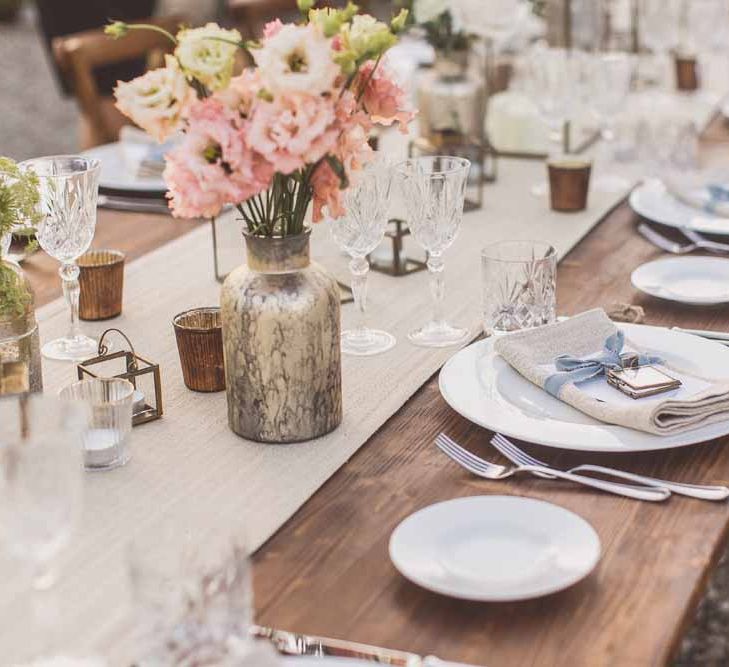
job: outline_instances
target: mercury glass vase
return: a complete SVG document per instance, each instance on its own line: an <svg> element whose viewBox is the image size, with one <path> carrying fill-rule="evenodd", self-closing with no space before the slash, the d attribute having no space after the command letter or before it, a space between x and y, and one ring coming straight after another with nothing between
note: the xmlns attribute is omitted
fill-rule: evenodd
<svg viewBox="0 0 729 667"><path fill-rule="evenodd" d="M247 249L247 263L230 273L223 286L221 297L222 324L229 425L236 434L252 440L273 443L304 441L324 435L337 427L342 419L340 326L340 297L337 282L321 267L309 259L310 229L299 235L284 237L263 237L244 233Z"/></svg>

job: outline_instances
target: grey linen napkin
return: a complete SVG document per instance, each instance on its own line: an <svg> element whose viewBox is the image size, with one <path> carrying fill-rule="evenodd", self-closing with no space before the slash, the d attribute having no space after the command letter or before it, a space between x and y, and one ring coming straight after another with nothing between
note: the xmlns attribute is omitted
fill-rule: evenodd
<svg viewBox="0 0 729 667"><path fill-rule="evenodd" d="M567 383L560 390L559 399L588 415L598 420L660 435L675 434L729 419L729 378L720 380L696 377L681 369L674 369L669 365L658 366L679 379L695 378L702 390L692 393L683 390L634 400L625 398L617 389L609 388L616 398L614 402L610 393L604 394L611 400L600 400L585 391L586 385ZM594 309L558 323L503 336L495 342L495 351L526 379L543 388L548 377L555 372L554 359L561 354L569 354L579 357L587 357L601 351L607 338L618 330L602 309ZM645 353L626 339L625 349ZM607 381L603 377L588 382Z"/></svg>

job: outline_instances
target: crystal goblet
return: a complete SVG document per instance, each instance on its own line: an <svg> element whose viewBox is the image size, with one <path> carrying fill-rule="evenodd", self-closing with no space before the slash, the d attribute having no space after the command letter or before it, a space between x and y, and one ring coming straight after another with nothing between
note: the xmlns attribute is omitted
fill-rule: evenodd
<svg viewBox="0 0 729 667"><path fill-rule="evenodd" d="M343 195L343 201L346 212L342 217L330 221L330 231L338 246L350 256L349 266L352 277L351 286L358 320L355 328L342 331L341 340L343 353L358 356L369 356L387 351L395 345L396 337L385 331L368 328L366 321L367 278L370 269L367 256L377 248L383 240L388 221L389 198L392 179L392 169L383 156L378 156L358 174L356 180Z"/></svg>
<svg viewBox="0 0 729 667"><path fill-rule="evenodd" d="M55 582L56 574L54 564L56 557L69 541L80 508L82 487L81 441L88 427L89 415L85 405L37 395L0 400L0 536L8 552L33 566L33 587L39 591L49 587Z"/></svg>
<svg viewBox="0 0 729 667"><path fill-rule="evenodd" d="M451 325L443 317L444 289L444 265L443 254L454 242L462 220L466 185L471 163L465 158L446 156L428 156L410 159L397 166L397 175L407 209L410 213L409 225L414 238L428 253L427 265L430 275L434 310L432 319L423 326L411 332L408 337L416 346L441 347L461 344L467 340L469 333L468 329Z"/></svg>
<svg viewBox="0 0 729 667"><path fill-rule="evenodd" d="M37 230L37 238L41 247L50 255L61 262L59 273L62 279L63 291L71 313L70 327L67 336L46 343L42 349L43 355L50 359L75 361L96 355L97 344L95 340L80 333L78 325L79 290L79 270L76 261L90 246L95 230L100 164L98 160L75 156L53 156L29 160L22 163L22 168L34 171L39 179L41 199L40 221Z"/></svg>

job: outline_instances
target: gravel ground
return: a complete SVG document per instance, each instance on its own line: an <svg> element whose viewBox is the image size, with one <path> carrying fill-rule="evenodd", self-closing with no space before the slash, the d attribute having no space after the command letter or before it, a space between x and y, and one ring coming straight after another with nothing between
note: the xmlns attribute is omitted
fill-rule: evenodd
<svg viewBox="0 0 729 667"><path fill-rule="evenodd" d="M74 101L60 95L31 13L26 11L19 22L11 26L0 24L0 62L4 63L0 86L0 155L6 155L19 160L36 156L77 151L77 119ZM707 595L701 604L695 621L685 639L674 667L726 667L729 663L729 560L725 556L713 577Z"/></svg>

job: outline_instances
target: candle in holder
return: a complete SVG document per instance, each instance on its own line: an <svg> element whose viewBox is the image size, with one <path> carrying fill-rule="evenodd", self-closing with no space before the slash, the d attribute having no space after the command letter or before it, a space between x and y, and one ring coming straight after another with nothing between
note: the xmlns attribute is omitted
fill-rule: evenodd
<svg viewBox="0 0 729 667"><path fill-rule="evenodd" d="M124 253L114 250L90 250L78 259L80 295L79 302L79 318L85 320L101 320L113 318L121 314L122 310L123 278L125 257Z"/></svg>
<svg viewBox="0 0 729 667"><path fill-rule="evenodd" d="M102 470L114 468L125 464L130 458L127 443L132 426L132 412L135 390L130 381L119 378L94 378L79 381L61 390L60 395L61 399L83 402L90 406L92 416L88 431L82 436L84 464L87 469Z"/></svg>
<svg viewBox="0 0 729 667"><path fill-rule="evenodd" d="M566 212L576 212L584 210L587 204L591 166L590 162L575 156L566 156L558 158L550 159L548 163L551 207L553 211Z"/></svg>
<svg viewBox="0 0 729 667"><path fill-rule="evenodd" d="M699 87L700 83L697 58L693 56L684 55L676 53L674 58L677 90L687 92L696 91Z"/></svg>
<svg viewBox="0 0 729 667"><path fill-rule="evenodd" d="M220 309L216 307L203 307L189 310L174 316L173 323L185 385L193 391L208 392L221 391L225 389L225 378L223 356L222 327Z"/></svg>

